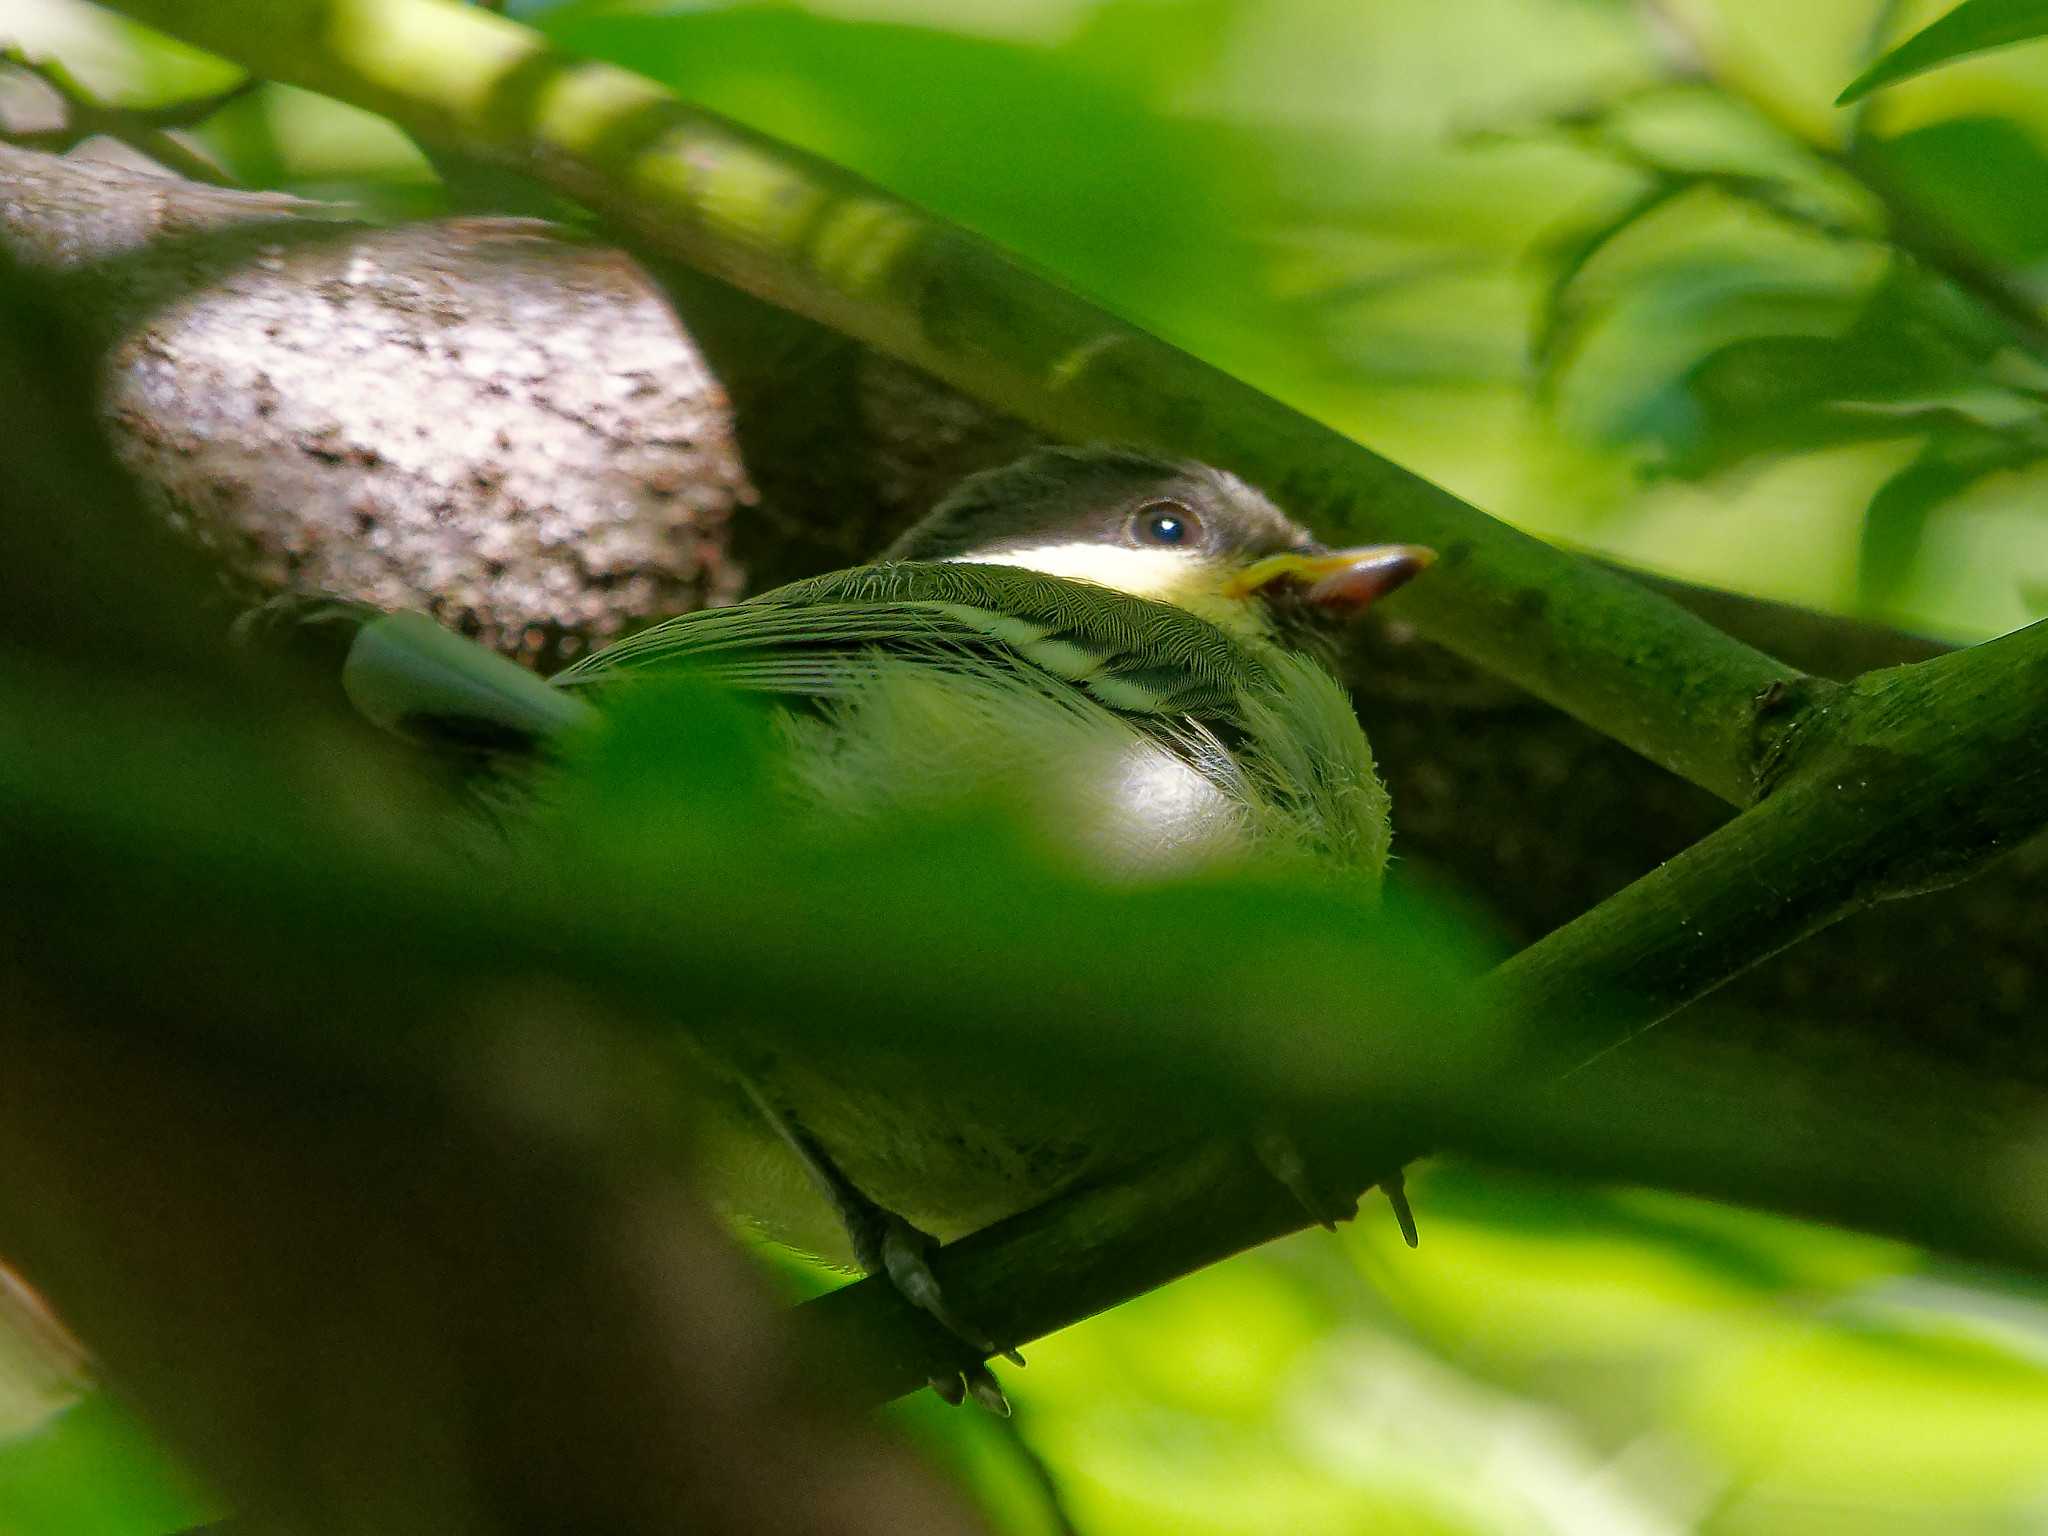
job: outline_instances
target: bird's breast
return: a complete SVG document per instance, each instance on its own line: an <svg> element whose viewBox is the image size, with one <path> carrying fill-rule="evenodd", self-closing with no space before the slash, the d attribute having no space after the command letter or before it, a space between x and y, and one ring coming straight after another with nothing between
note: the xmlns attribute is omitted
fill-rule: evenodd
<svg viewBox="0 0 2048 1536"><path fill-rule="evenodd" d="M1070 683L1013 680L991 673L908 666L881 669L873 681L819 712L789 718L791 776L803 812L834 817L927 813L977 801L1010 808L1040 843L1100 874L1134 876L1179 871L1242 848L1248 825L1242 796L1234 792L1229 754L1191 725L1181 728L1189 744L1150 732Z"/></svg>
<svg viewBox="0 0 2048 1536"><path fill-rule="evenodd" d="M1352 780L1377 792L1362 737L1334 683L1320 679L1334 702L1317 712L1268 702L1249 711L1257 772L1197 720L1134 717L1041 667L881 659L858 683L784 719L793 814L838 820L910 815L988 800L1006 805L1043 845L1113 879L1144 880L1183 872L1277 842L1293 848L1356 843L1331 834L1351 813L1260 790L1278 773L1326 787ZM759 1089L793 1116L867 1196L942 1238L964 1233L1156 1154L1172 1130L1128 1109L1050 1104L995 1071L971 1083L933 1078L924 1063L881 1056L855 1037L842 1045L821 1036L798 1057L766 1057L743 1064ZM810 1251L844 1257L818 1201L764 1125L740 1121L722 1161L728 1201L771 1233ZM1374 879L1385 852L1383 831L1372 851L1353 855ZM1301 756L1274 762L1265 735L1297 743Z"/></svg>

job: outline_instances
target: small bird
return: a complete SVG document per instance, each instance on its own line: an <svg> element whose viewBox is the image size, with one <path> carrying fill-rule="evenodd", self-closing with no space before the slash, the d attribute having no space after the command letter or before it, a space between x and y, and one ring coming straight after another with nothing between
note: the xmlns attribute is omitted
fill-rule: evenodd
<svg viewBox="0 0 2048 1536"><path fill-rule="evenodd" d="M414 615L387 615L361 627L347 653L342 682L359 710L380 725L419 739L503 752L526 750L586 721L637 676L672 668L771 701L779 722L790 802L804 814L869 816L992 785L1023 799L1048 842L1110 879L1145 880L1266 851L1304 858L1376 890L1389 854L1388 805L1363 732L1328 663L1343 622L1429 566L1430 550L1399 544L1329 551L1242 479L1211 467L1119 448L1047 448L964 481L872 565L805 579L733 606L676 617L595 653L545 682ZM773 1056L723 1063L736 1105L718 1164L736 1211L794 1247L889 1273L906 1296L984 1351L997 1347L948 1309L925 1259L930 1248L1130 1164L1136 1141L991 1084L985 1097L926 1097L872 1080L873 1062L852 1050L838 1058ZM978 1365L937 1387L954 1402L964 1389L998 1407L995 1382ZM1261 1154L1319 1216L1281 1138L1264 1137ZM1397 1182L1389 1189L1406 1233L1413 1232Z"/></svg>

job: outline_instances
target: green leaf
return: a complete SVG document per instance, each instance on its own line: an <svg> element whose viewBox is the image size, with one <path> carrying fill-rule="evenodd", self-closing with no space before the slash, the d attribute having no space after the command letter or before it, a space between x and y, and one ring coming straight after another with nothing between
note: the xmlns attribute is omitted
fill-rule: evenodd
<svg viewBox="0 0 2048 1536"><path fill-rule="evenodd" d="M1831 312L1825 292L1765 294L1741 289L1712 296L1703 316L1667 304L1665 330L1678 339L1681 364L1664 375L1667 382L1611 416L1605 429L1616 439L1650 446L1662 472L1698 480L1760 456L1802 452L1837 444L1966 428L1996 435L2032 431L2042 412L2027 383L1994 384L1986 371L2001 337L1947 287L1899 262L1845 320ZM1636 377L1656 377L1645 367Z"/></svg>
<svg viewBox="0 0 2048 1536"><path fill-rule="evenodd" d="M1597 256L1632 229L1698 184L1694 177L1662 175L1615 213L1567 233L1547 253L1554 266L1540 303L1530 343L1530 355L1546 391L1553 387L1575 323L1581 318L1574 293L1578 280Z"/></svg>
<svg viewBox="0 0 2048 1536"><path fill-rule="evenodd" d="M1838 96L1836 105L1847 105L1871 93L1970 54L2048 36L2048 0L1965 0L1956 8L1878 59Z"/></svg>
<svg viewBox="0 0 2048 1536"><path fill-rule="evenodd" d="M1881 486L1866 509L1858 555L1857 580L1859 595L1866 608L1881 611L1898 597L1920 555L1934 511L1994 471L2020 462L2016 454L1978 447L1974 453L1936 442Z"/></svg>
<svg viewBox="0 0 2048 1536"><path fill-rule="evenodd" d="M105 1396L96 1394L62 1411L30 1434L0 1440L0 1530L56 1536L150 1536L194 1526L217 1512L217 1501L197 1488L188 1476L126 1412Z"/></svg>
<svg viewBox="0 0 2048 1536"><path fill-rule="evenodd" d="M1958 237L2001 264L2020 268L2048 256L2048 154L2027 126L2004 117L1972 116L1933 122L1869 146L1869 150L1913 203L1931 211Z"/></svg>

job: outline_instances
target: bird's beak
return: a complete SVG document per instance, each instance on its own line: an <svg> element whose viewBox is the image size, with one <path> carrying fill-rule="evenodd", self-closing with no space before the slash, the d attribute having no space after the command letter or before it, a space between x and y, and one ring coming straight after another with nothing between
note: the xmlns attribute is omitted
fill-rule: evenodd
<svg viewBox="0 0 2048 1536"><path fill-rule="evenodd" d="M1351 548L1322 554L1281 553L1261 559L1226 581L1224 592L1231 597L1244 597L1280 586L1301 589L1306 602L1346 617L1356 614L1427 569L1437 559L1434 550L1418 545L1393 544Z"/></svg>

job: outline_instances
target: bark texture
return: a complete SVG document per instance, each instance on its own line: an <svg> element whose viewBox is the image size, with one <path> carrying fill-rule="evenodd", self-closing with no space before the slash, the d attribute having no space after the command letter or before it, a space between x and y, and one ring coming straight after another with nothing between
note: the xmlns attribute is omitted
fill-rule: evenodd
<svg viewBox="0 0 2048 1536"><path fill-rule="evenodd" d="M628 257L533 221L470 219L389 229L333 220L328 210L269 196L250 196L88 161L52 160L0 148L0 223L13 247L69 269L107 342L105 404L123 459L251 591L323 588L391 607L420 605L502 650L549 658L615 632L628 617L732 600L742 581L728 542L732 514L754 498L734 440L727 395L661 295Z"/></svg>

